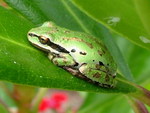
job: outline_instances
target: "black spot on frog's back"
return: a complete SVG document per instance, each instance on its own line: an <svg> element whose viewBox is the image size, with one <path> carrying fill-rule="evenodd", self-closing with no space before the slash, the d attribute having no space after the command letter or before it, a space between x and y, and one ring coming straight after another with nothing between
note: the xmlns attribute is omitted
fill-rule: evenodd
<svg viewBox="0 0 150 113"><path fill-rule="evenodd" d="M78 52L82 55L86 55L88 53L84 52L80 51L82 52Z"/></svg>
<svg viewBox="0 0 150 113"><path fill-rule="evenodd" d="M72 49L71 52L76 52L76 50L74 49Z"/></svg>

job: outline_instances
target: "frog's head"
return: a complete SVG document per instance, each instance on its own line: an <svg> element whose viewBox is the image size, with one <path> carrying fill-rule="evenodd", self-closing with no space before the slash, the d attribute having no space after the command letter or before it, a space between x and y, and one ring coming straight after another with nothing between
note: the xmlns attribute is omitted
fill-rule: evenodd
<svg viewBox="0 0 150 113"><path fill-rule="evenodd" d="M45 22L42 26L35 28L33 28L29 31L27 36L29 41L35 46L38 48L39 48L47 52L51 52L49 51L57 53L60 51L67 52L67 51L63 49L63 48L58 45L54 43L53 32L56 32L57 28L57 27L54 23L50 22Z"/></svg>
<svg viewBox="0 0 150 113"><path fill-rule="evenodd" d="M28 37L27 35L29 41L35 46L38 48L43 49L41 50L48 51L49 50L49 46L47 45L50 41L50 35L48 35L48 31L52 30L53 28L50 22L47 22L45 23L41 26L36 28L32 28L28 33Z"/></svg>

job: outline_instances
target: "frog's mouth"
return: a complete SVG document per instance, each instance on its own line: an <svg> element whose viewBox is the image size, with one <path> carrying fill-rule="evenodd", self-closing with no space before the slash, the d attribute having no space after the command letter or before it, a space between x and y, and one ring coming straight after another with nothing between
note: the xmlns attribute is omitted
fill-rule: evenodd
<svg viewBox="0 0 150 113"><path fill-rule="evenodd" d="M40 40L39 41L42 45L46 45L55 50L56 51L66 53L71 53L64 48L59 45L52 42L51 42L49 38L45 38L47 39L47 42L46 43L42 43L41 41L43 36L39 36L33 33L29 33L27 34L31 37L36 37ZM35 43L34 45L36 45Z"/></svg>

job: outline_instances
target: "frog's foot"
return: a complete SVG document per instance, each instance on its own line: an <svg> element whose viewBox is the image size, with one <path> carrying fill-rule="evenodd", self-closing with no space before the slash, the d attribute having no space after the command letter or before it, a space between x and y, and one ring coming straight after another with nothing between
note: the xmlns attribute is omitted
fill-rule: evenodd
<svg viewBox="0 0 150 113"><path fill-rule="evenodd" d="M115 82L116 82L113 76L112 76L108 73L97 69L96 67L95 69L95 64L87 64L85 63L84 65L83 63L79 69L80 73L81 73L85 76L90 79L95 83L101 85L99 86L110 88L115 86Z"/></svg>
<svg viewBox="0 0 150 113"><path fill-rule="evenodd" d="M61 67L64 66L74 66L78 64L74 61L74 60L70 55L65 53L61 53L57 55L54 55L50 53L49 54L48 56L51 61L56 65Z"/></svg>

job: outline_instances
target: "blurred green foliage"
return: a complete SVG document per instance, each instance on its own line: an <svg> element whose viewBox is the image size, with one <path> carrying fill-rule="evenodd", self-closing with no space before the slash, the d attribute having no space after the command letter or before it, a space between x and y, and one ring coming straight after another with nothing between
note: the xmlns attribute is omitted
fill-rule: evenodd
<svg viewBox="0 0 150 113"><path fill-rule="evenodd" d="M12 9L5 9L0 6L0 40L1 38L0 46L0 80L10 81L14 83L18 83L42 87L62 88L63 89L80 90L89 92L118 93L127 93L136 91L137 89L125 83L120 82L116 89L110 89L110 90L98 87L72 76L72 75L54 65L47 59L47 55L31 46L27 40L26 35L29 30L33 27L41 25L44 21L53 21L59 25L76 31L81 31L89 33L94 35L101 39L105 44L108 48L118 65L119 70L125 78L132 81L132 73L136 83L150 90L150 80L149 76L150 70L150 53L148 49L150 48L150 43L143 43L139 37L139 36L143 36L149 38L150 36L148 32L145 27L145 23L141 22L141 14L139 17L141 6L138 10L134 5L139 5L138 3L132 2L128 0L124 1L114 0L111 2L107 0L103 1L96 0L92 1L88 0L75 0L76 6L69 0L48 0L44 1L40 0L29 0L31 1L21 0L5 0ZM122 113L122 111L126 111L126 113L132 113L133 111L129 105L125 96L118 94L103 94L89 93L84 103L79 112L80 113L88 113L86 112L95 113ZM8 103L8 106L15 106L13 100L9 97L5 91L0 89L0 99L1 99ZM109 30L105 29L105 26L114 31L111 35ZM0 106L0 113L4 108ZM82 13L79 9L84 9ZM125 36L129 40L124 39ZM142 48L137 45L139 45L145 48ZM118 17L120 18L113 18Z"/></svg>

